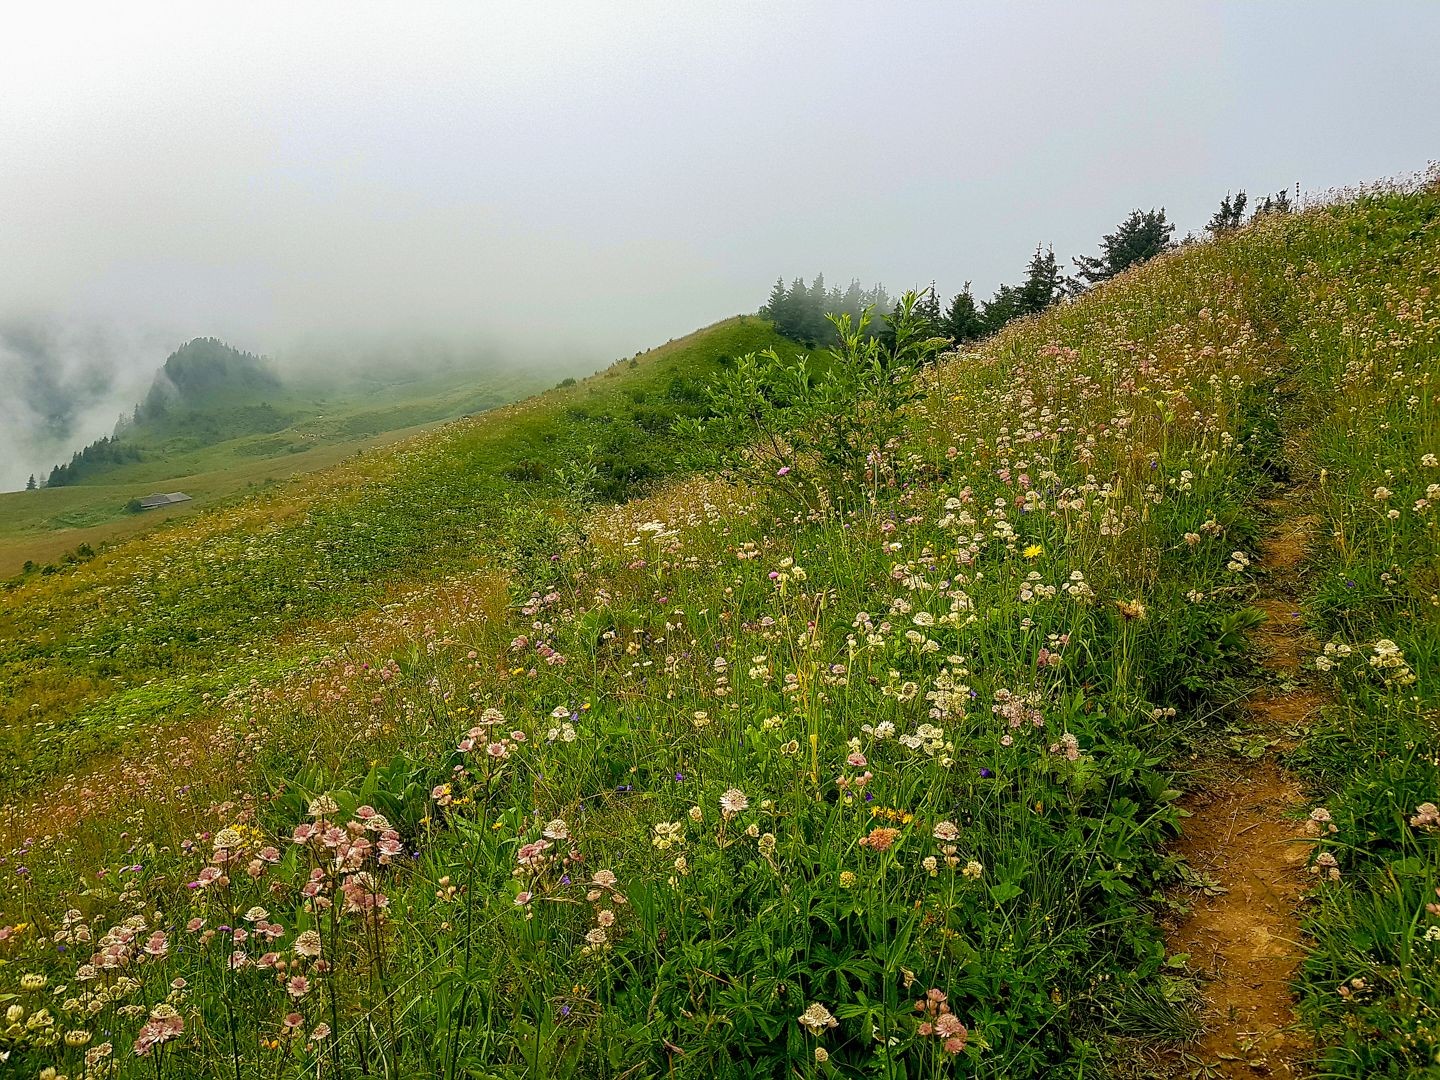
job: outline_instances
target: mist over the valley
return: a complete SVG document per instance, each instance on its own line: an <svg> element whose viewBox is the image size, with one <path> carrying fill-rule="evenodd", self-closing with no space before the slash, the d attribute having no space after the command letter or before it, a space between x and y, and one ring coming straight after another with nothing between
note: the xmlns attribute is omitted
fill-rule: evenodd
<svg viewBox="0 0 1440 1080"><path fill-rule="evenodd" d="M162 337L100 323L38 318L0 320L0 454L0 491L23 487L32 474L43 480L51 466L66 459L81 444L112 431L119 417L144 395L170 344Z"/></svg>
<svg viewBox="0 0 1440 1080"><path fill-rule="evenodd" d="M28 10L11 18L0 53L0 485L12 489L113 428L172 350L193 337L215 337L273 360L282 374L511 365L575 376L761 303L777 275L885 282L894 291L935 281L947 298L969 280L980 297L1018 275L1038 242L1069 262L1134 207L1166 206L1180 233L1199 229L1225 191L1320 188L1420 166L1436 141L1440 84L1424 32L1369 43L1361 15L1341 5L1311 5L1304 21L1242 3L1204 7L914 4L901 14L867 5L718 6L702 13L651 3L534 5L518 12L456 4L419 11L321 3L261 8L242 19L180 4ZM1377 107L1414 111L1408 124L1369 124ZM1392 76L1384 91L1351 73L1383 68ZM1226 43L1229 69L1214 69L1215 44ZM1350 64L1322 62L1343 41Z"/></svg>

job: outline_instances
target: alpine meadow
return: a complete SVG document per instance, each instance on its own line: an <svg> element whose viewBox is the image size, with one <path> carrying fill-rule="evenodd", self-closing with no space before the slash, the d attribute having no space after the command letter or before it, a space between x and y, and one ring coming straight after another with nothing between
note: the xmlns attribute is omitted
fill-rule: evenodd
<svg viewBox="0 0 1440 1080"><path fill-rule="evenodd" d="M0 560L0 1080L1363 1080L1440 1077L1440 183L1432 7L1134 3L666 5L260 5L262 18L145 0L133 8L19 15L0 55L0 385Z"/></svg>
<svg viewBox="0 0 1440 1080"><path fill-rule="evenodd" d="M1440 602L1436 600L1440 194L1428 180L1257 220L1163 256L961 351L937 353L907 296L881 338L846 322L823 362L807 361L754 318L724 324L572 387L384 449L6 591L7 756L3 910L4 1049L17 1075L1051 1076L1161 1069L1205 1024L1206 959L1168 948L1166 936L1217 888L1173 848L1212 790L1260 755L1277 754L1309 795L1292 807L1305 877L1295 1027L1330 1076L1404 1075L1435 1059L1440 957L1440 775L1433 753ZM1268 671L1246 634L1265 620L1263 537L1291 521L1282 493L1299 493L1308 536L1298 610L1310 651L1296 672ZM561 450L599 407L645 446L643 494L623 462ZM1291 730L1264 730L1240 705L1280 681L1315 697Z"/></svg>

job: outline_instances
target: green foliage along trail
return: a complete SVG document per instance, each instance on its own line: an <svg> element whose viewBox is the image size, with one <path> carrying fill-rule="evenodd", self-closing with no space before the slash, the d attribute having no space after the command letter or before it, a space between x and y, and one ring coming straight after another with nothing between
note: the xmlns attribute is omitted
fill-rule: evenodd
<svg viewBox="0 0 1440 1080"><path fill-rule="evenodd" d="M1178 769L1245 685L1258 506L1296 424L1275 390L1299 387L1337 545L1313 604L1350 645L1354 710L1305 744L1337 829L1313 856L1342 850L1340 878L1321 872L1305 1007L1340 1071L1400 1075L1436 1051L1425 999L1437 858L1431 757L1434 529L1433 277L1440 195L1382 194L1259 222L1151 261L962 353L926 363L926 343L897 334L887 354L856 340L800 376L760 322L728 324L735 341L691 369L621 369L598 411L586 394L515 410L492 442L456 431L406 447L367 474L285 504L265 531L240 511L166 547L163 564L105 556L45 591L20 588L5 599L11 720L55 684L7 782L34 786L11 810L0 882L0 1049L22 1076L50 1067L68 1076L1078 1077L1143 1073L1152 1050L1194 1035L1193 983L1158 931L1177 881ZM73 784L35 784L107 744L103 699L163 690L189 678L196 719ZM721 479L671 474L687 439L724 435ZM315 633L291 656L272 641L305 618ZM1354 771L1363 752L1382 762L1385 796ZM532 481L542 492L522 505L504 494ZM730 395L704 392L723 365ZM409 583L379 596L377 577Z"/></svg>

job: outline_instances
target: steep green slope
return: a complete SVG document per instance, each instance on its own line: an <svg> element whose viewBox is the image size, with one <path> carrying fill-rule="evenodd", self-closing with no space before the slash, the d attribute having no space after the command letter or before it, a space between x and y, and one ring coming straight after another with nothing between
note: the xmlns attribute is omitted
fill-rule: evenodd
<svg viewBox="0 0 1440 1080"><path fill-rule="evenodd" d="M57 465L49 471L44 487L53 489L80 483L142 459L148 443L177 438L190 449L246 434L275 431L287 425L287 416L264 399L281 392L281 380L262 358L234 348L214 338L196 338L172 353L160 368L144 400L136 405L132 416L122 418L113 436L106 436L76 452L70 462Z"/></svg>

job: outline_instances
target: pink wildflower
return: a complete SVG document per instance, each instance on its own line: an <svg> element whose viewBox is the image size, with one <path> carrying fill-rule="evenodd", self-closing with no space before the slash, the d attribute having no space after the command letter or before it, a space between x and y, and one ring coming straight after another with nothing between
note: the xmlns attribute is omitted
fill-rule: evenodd
<svg viewBox="0 0 1440 1080"><path fill-rule="evenodd" d="M168 940L165 932L156 930L148 939L144 947L144 952L151 957L157 959L163 959L168 953Z"/></svg>
<svg viewBox="0 0 1440 1080"><path fill-rule="evenodd" d="M726 790L720 797L719 802L724 816L731 817L745 811L749 806L748 798L743 791L736 788Z"/></svg>
<svg viewBox="0 0 1440 1080"><path fill-rule="evenodd" d="M162 1004L156 1006L151 1012L149 1021L143 1026L136 1040L133 1051L136 1056L148 1056L154 1047L176 1038L183 1033L184 1027L183 1021L176 1011L170 1005Z"/></svg>

